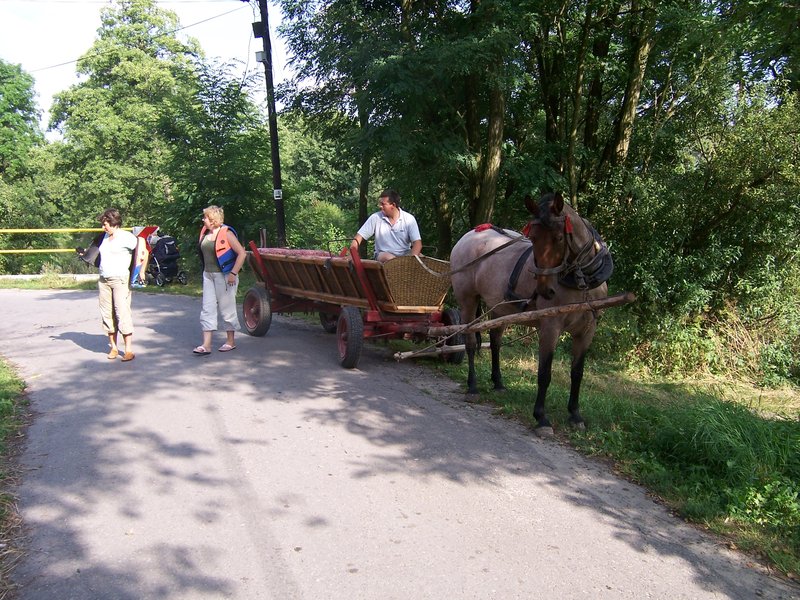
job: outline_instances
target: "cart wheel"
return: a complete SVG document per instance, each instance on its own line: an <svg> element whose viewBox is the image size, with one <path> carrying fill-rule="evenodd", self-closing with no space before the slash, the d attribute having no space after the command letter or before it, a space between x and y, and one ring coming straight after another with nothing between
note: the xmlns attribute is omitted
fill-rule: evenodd
<svg viewBox="0 0 800 600"><path fill-rule="evenodd" d="M361 314L357 308L351 306L347 306L342 309L338 319L336 332L338 344L339 360L342 367L347 368L355 368L359 360L363 344L363 322Z"/></svg>
<svg viewBox="0 0 800 600"><path fill-rule="evenodd" d="M443 312L442 321L444 325L461 325L460 311L454 308L448 308ZM462 364L465 355L464 351L442 355L445 362L452 364ZM452 346L464 344L464 333L459 333L447 339L444 345Z"/></svg>
<svg viewBox="0 0 800 600"><path fill-rule="evenodd" d="M337 332L337 324L338 316L330 313L320 312L319 314L320 322L325 332L332 334Z"/></svg>
<svg viewBox="0 0 800 600"><path fill-rule="evenodd" d="M256 286L249 289L245 295L243 302L243 319L246 331L253 336L264 336L270 328L272 316L271 307L271 300L269 292L266 288Z"/></svg>
<svg viewBox="0 0 800 600"><path fill-rule="evenodd" d="M166 282L166 278L165 277L162 273L158 273L155 277L155 282L157 286L162 287L164 286Z"/></svg>
<svg viewBox="0 0 800 600"><path fill-rule="evenodd" d="M177 274L176 278L179 283L183 285L187 285L188 283L188 277L186 272L185 271L181 271Z"/></svg>

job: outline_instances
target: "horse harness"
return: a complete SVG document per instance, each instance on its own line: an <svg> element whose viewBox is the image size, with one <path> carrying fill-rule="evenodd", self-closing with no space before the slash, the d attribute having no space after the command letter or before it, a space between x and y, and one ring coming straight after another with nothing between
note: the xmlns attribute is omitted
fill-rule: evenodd
<svg viewBox="0 0 800 600"><path fill-rule="evenodd" d="M561 285L574 289L587 291L596 288L609 279L613 272L613 259L607 246L593 226L586 219L580 217L592 236L582 247L578 247L573 235L573 227L568 215L553 219L558 223L563 223L568 248L560 265L556 267L546 268L537 267L534 255L533 266L528 269L536 275L559 275L558 280ZM515 290L523 268L533 252L532 244L519 257L511 274L504 298L508 301L517 304L519 311L526 311L532 299L519 297ZM531 227L541 221L534 219L524 228L523 232L527 238ZM596 253L591 255L592 248L596 249ZM575 256L570 262L569 255Z"/></svg>

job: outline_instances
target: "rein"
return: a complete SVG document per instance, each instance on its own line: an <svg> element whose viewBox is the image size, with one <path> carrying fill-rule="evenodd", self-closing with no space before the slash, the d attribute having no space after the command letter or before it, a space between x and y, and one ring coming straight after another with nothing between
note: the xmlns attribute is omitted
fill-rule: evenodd
<svg viewBox="0 0 800 600"><path fill-rule="evenodd" d="M457 269L441 273L436 272L427 267L418 256L416 258L420 265L429 273L438 277L449 277L456 273L464 271L483 260L513 244L523 241L528 241L528 238L522 235L518 235L520 236L514 237L509 241L474 259L465 265ZM509 236L508 234L501 230L503 235Z"/></svg>

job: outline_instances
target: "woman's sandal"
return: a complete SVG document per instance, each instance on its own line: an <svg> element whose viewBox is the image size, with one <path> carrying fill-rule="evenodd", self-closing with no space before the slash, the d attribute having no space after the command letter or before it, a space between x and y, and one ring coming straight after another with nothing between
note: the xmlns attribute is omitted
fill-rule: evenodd
<svg viewBox="0 0 800 600"><path fill-rule="evenodd" d="M117 358L119 354L119 352L117 348L113 348L115 349L111 349L107 355L107 359L113 360Z"/></svg>
<svg viewBox="0 0 800 600"><path fill-rule="evenodd" d="M194 348L193 351L194 354L200 356L204 356L209 355L212 353L203 346L201 345Z"/></svg>
<svg viewBox="0 0 800 600"><path fill-rule="evenodd" d="M226 343L219 347L219 352L227 352L235 349L236 347L235 345L231 345L227 343Z"/></svg>

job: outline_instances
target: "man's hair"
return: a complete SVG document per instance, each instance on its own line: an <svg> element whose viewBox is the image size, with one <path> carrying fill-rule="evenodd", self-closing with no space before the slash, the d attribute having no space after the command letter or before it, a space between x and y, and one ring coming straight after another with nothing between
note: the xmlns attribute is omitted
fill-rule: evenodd
<svg viewBox="0 0 800 600"><path fill-rule="evenodd" d="M98 219L101 224L108 222L109 225L117 228L122 226L122 218L118 210L113 208L109 208L99 215Z"/></svg>
<svg viewBox="0 0 800 600"><path fill-rule="evenodd" d="M399 208L401 202L399 193L394 190L390 188L385 190L380 194L379 198L385 198L394 205Z"/></svg>
<svg viewBox="0 0 800 600"><path fill-rule="evenodd" d="M209 217L212 224L219 226L223 224L224 220L224 212L222 208L215 205L211 205L203 210L203 215Z"/></svg>

